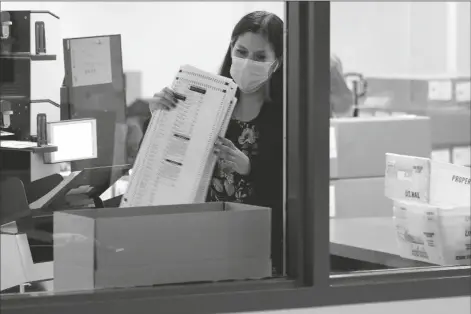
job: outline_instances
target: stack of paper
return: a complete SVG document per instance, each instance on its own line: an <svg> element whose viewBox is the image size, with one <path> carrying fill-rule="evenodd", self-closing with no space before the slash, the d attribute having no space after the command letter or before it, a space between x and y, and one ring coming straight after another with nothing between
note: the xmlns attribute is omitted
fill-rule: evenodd
<svg viewBox="0 0 471 314"><path fill-rule="evenodd" d="M145 135L139 152L137 156L127 191L123 196L120 207L127 207L197 203L204 202L209 183L216 160L213 152L214 144L218 136L224 136L236 102L235 94L238 86L230 79L202 71L191 66L186 65L181 67L172 85L172 89L182 96L175 110L158 110L154 112Z"/></svg>

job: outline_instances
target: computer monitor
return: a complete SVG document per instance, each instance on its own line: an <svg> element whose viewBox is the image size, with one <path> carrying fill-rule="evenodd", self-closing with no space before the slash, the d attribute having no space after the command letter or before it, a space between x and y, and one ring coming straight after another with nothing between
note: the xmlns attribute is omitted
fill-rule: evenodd
<svg viewBox="0 0 471 314"><path fill-rule="evenodd" d="M72 120L66 120L54 122L49 122L47 125L47 131L48 143L58 147L57 152L47 153L43 156L46 163L57 163L91 159L97 158L97 130L96 119L76 119Z"/></svg>

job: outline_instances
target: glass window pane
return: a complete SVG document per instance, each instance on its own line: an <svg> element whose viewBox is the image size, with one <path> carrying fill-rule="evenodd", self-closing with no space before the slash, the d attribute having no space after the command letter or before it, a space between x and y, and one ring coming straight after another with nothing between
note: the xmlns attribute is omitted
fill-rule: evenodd
<svg viewBox="0 0 471 314"><path fill-rule="evenodd" d="M385 269L470 265L471 259L470 214L470 35L470 4L458 2L331 2L331 105L332 109L330 163L330 244L332 260L331 268L332 274Z"/></svg>
<svg viewBox="0 0 471 314"><path fill-rule="evenodd" d="M0 89L2 100L1 196L2 202L2 294L44 291L65 292L94 289L248 280L266 280L285 277L284 192L285 185L284 130L284 74L285 2L154 2L94 2L30 3L2 2L2 55L2 71ZM35 38L30 47L29 28ZM38 146L37 142L43 135L46 142ZM44 129L38 114L46 118Z"/></svg>

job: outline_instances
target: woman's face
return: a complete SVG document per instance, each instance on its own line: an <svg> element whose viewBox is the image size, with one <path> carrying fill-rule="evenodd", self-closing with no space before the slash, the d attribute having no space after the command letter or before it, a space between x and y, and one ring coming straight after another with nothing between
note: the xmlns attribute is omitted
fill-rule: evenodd
<svg viewBox="0 0 471 314"><path fill-rule="evenodd" d="M245 59L249 59L254 61L263 62L273 62L277 59L274 51L271 45L263 35L256 33L248 32L239 36L232 49L232 55L239 58Z"/></svg>

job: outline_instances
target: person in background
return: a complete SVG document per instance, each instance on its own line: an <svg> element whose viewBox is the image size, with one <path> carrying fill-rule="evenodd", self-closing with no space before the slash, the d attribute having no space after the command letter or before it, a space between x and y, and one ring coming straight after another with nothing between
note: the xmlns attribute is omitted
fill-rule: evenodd
<svg viewBox="0 0 471 314"><path fill-rule="evenodd" d="M330 62L331 75L330 79L331 87L330 97L331 113L331 117L349 116L349 118L352 114L353 104L354 100L352 91L348 87L345 79L343 75L343 69L341 61L337 56L333 55L332 54Z"/></svg>
<svg viewBox="0 0 471 314"><path fill-rule="evenodd" d="M284 29L283 22L277 15L264 11L258 11L246 14L235 26L219 75L233 79L239 88L236 95L238 99L225 138L219 138L214 147L214 152L219 158L214 170L207 197L207 202L235 202L272 208L272 261L275 275L282 275L283 247L283 100L283 43ZM159 108L172 110L179 105L171 89L165 87L146 104L138 101L129 108L129 126L135 130L130 132L130 150L135 150L138 145L137 138L145 134L150 118L150 112ZM146 117L142 131L138 130L142 122L142 117Z"/></svg>

